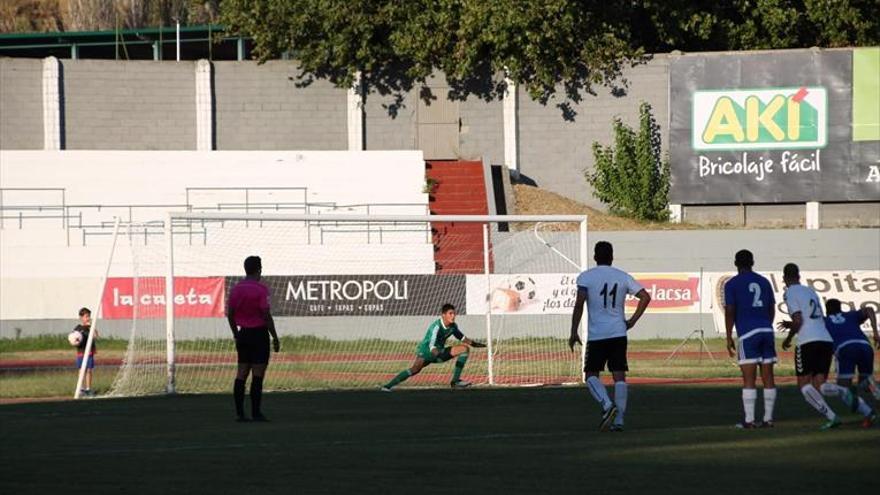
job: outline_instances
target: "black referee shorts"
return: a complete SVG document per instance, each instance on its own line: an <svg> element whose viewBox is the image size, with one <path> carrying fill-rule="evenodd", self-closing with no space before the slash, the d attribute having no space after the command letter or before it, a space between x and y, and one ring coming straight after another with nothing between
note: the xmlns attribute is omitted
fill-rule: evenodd
<svg viewBox="0 0 880 495"><path fill-rule="evenodd" d="M270 353L270 339L267 327L259 327L257 328L241 328L238 333L235 342L238 358L238 363L257 364L268 364Z"/></svg>
<svg viewBox="0 0 880 495"><path fill-rule="evenodd" d="M796 346L795 355L796 375L799 376L828 375L830 370L833 354L833 346L831 342L819 341L815 341Z"/></svg>
<svg viewBox="0 0 880 495"><path fill-rule="evenodd" d="M586 352L584 372L600 372L604 370L607 363L607 370L613 372L624 371L628 371L628 366L626 354L627 350L627 337L619 337L592 341L588 341L586 347Z"/></svg>

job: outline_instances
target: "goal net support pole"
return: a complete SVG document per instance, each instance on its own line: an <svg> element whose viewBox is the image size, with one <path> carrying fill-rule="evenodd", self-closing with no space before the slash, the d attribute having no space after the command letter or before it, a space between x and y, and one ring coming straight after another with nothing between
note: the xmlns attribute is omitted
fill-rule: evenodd
<svg viewBox="0 0 880 495"><path fill-rule="evenodd" d="M107 280L108 279L116 247L120 222L120 218L116 217L114 224L110 249L104 274L99 285L98 294L96 300L94 316L91 321L91 325L78 375L76 387L74 394L74 399L80 398L83 383L89 359L90 354L93 348L95 335L97 328L97 322L102 314L102 305L104 292Z"/></svg>
<svg viewBox="0 0 880 495"><path fill-rule="evenodd" d="M166 217L165 226L165 236L167 252L167 263L165 277L165 307L166 329L166 370L167 374L166 391L167 395L176 393L175 382L175 348L174 325L174 264L173 227L173 213L169 212Z"/></svg>
<svg viewBox="0 0 880 495"><path fill-rule="evenodd" d="M493 365L493 349L492 336L491 313L492 307L490 299L491 297L491 278L489 258L489 230L487 224L483 224L482 228L483 240L483 254L484 270L487 290L486 295L486 300L490 302L487 305L485 318L486 328L487 358L487 367L488 381L490 385L495 385Z"/></svg>

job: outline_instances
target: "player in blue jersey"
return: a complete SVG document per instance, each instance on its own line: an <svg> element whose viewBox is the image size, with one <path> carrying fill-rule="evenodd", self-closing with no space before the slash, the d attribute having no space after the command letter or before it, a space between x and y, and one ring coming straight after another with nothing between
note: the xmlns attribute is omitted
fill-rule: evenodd
<svg viewBox="0 0 880 495"><path fill-rule="evenodd" d="M880 350L880 335L874 310L868 307L855 311L843 312L840 301L836 299L829 299L826 303L826 313L825 324L833 340L834 352L837 363L837 384L828 383L822 384L822 392L827 396L840 396L853 411L861 413L865 418L862 425L867 428L872 426L877 419L877 414L859 395L859 391L870 391L880 401L880 391L873 376L874 352L868 339L860 327L863 322L868 321L873 332L874 344ZM858 371L858 387L853 385L853 380Z"/></svg>
<svg viewBox="0 0 880 495"><path fill-rule="evenodd" d="M773 366L777 361L772 321L775 315L775 296L769 281L764 277L752 271L754 260L753 254L747 250L739 250L735 256L735 264L738 274L727 281L724 287L725 305L725 323L727 339L727 348L731 357L737 355L743 378L742 400L744 412L744 421L736 425L740 428L772 427L776 393ZM755 406L757 399L756 379L759 366L763 385L764 411L763 422L755 422ZM733 328L736 327L738 346L733 337Z"/></svg>

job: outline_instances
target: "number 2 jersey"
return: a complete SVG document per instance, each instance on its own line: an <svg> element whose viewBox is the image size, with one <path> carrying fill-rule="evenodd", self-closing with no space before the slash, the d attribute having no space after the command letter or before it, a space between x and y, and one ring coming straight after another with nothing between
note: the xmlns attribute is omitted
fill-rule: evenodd
<svg viewBox="0 0 880 495"><path fill-rule="evenodd" d="M775 304L775 297L769 281L763 276L751 271L747 271L738 274L727 281L724 287L724 300L725 306L735 306L735 329L739 338L746 338L757 330L773 332L773 326L770 316L771 309Z"/></svg>
<svg viewBox="0 0 880 495"><path fill-rule="evenodd" d="M784 298L790 316L801 312L802 324L797 334L798 345L819 341L834 342L826 328L821 301L814 290L804 285L797 284L788 287L785 291Z"/></svg>
<svg viewBox="0 0 880 495"><path fill-rule="evenodd" d="M628 273L608 265L600 265L581 273L577 279L578 291L586 291L587 299L588 321L588 341L594 341L626 336L626 327L624 307L627 294L634 295L644 288Z"/></svg>

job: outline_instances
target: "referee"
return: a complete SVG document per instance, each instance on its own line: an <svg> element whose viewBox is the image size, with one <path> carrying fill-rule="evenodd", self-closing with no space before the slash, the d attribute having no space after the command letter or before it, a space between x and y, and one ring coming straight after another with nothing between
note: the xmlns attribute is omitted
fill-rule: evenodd
<svg viewBox="0 0 880 495"><path fill-rule="evenodd" d="M251 394L252 417L254 421L269 421L261 412L262 387L270 355L269 340L270 333L275 353L279 351L280 346L270 308L271 295L268 288L260 282L262 269L261 260L259 256L250 256L243 261L246 277L235 285L230 292L228 300L227 317L235 342L238 358L238 370L233 389L237 418L239 422L247 421L244 412L244 400L245 386L248 375L252 371Z"/></svg>

